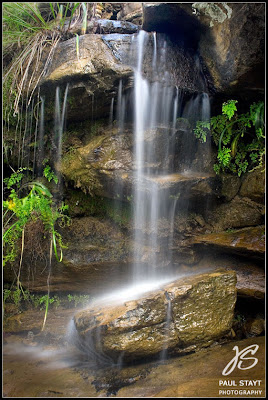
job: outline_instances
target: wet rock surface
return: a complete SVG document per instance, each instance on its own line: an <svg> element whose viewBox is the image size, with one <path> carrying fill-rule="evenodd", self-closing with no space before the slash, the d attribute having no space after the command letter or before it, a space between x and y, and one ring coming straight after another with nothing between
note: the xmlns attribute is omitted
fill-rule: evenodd
<svg viewBox="0 0 268 400"><path fill-rule="evenodd" d="M128 276L129 266L127 262L130 257L130 239L126 236L125 232L108 218L101 218L88 216L78 218L72 217L72 224L60 229L64 244L68 247L63 250L63 259L61 263L57 262L54 256L52 258L52 266L50 270L50 287L52 291L60 291L88 293L92 289L91 282L95 281L96 287L103 288L109 282L108 273L114 274L114 285L123 284L123 282L128 280ZM39 243L38 254L25 253L22 264L20 278L21 282L24 287L37 292L47 291L47 282L49 271L49 255L48 240L43 240L44 243ZM12 282L19 266L19 262L12 265L8 264L4 270L4 278L6 282Z"/></svg>
<svg viewBox="0 0 268 400"><path fill-rule="evenodd" d="M127 302L123 305L115 307L103 307L84 310L74 316L75 325L82 343L93 340L93 344L107 354L116 358L122 353L126 359L139 358L160 353L163 347L176 352L189 352L212 343L226 334L230 330L236 298L236 276L234 272L230 271L224 273L218 272L185 278L165 286L162 290L154 292L139 300ZM171 321L167 317L167 307L171 307Z"/></svg>
<svg viewBox="0 0 268 400"><path fill-rule="evenodd" d="M198 237L193 238L193 243L198 244L202 244L205 246L213 246L229 253L236 253L245 256L256 256L260 258L264 258L265 250L265 228L263 224L262 226L245 228L238 230L225 232L221 232L202 235Z"/></svg>
<svg viewBox="0 0 268 400"><path fill-rule="evenodd" d="M63 262L67 265L72 265L76 267L92 263L124 260L128 257L130 252L129 245L129 241L125 236L122 230L110 221L106 220L106 221L93 217L84 217L80 218L73 218L72 225L64 231L64 238L69 248L65 250Z"/></svg>
<svg viewBox="0 0 268 400"><path fill-rule="evenodd" d="M254 337L208 348L196 353L180 357L171 358L163 363L155 361L133 366L124 367L121 369L117 367L101 368L97 369L80 358L76 350L67 346L59 347L37 340L36 336L31 340L27 340L21 336L10 335L6 337L3 349L3 396L8 397L106 397L112 396L119 397L206 397L222 397L219 393L219 381L222 377L222 371L234 355L233 346L237 345L240 350L254 344L260 346L257 352L258 362L254 368L242 371L236 368L230 377L238 382L240 379L247 380L257 379L261 380L259 389L264 393L265 387L264 381L265 375L265 337Z"/></svg>
<svg viewBox="0 0 268 400"><path fill-rule="evenodd" d="M243 267L235 266L230 267L236 271L237 277L237 283L236 287L238 296L242 296L243 297L256 299L263 300L265 299L265 273L264 269L258 266L250 265L243 265Z"/></svg>
<svg viewBox="0 0 268 400"><path fill-rule="evenodd" d="M219 89L229 89L230 92L240 92L254 91L258 90L260 94L262 93L264 68L263 60L264 52L263 31L264 27L263 10L263 5L248 4L243 5L239 4L226 5L225 9L218 5L219 10L223 15L223 21L217 20L212 21L213 16L209 9L210 5L208 4L206 10L200 10L200 15L196 17L209 28L201 39L199 47L203 58L213 77L215 86ZM256 23L258 26L258 32L256 32ZM203 15L207 12L209 16Z"/></svg>
<svg viewBox="0 0 268 400"><path fill-rule="evenodd" d="M133 132L131 127L125 129L122 134L117 134L117 127L102 127L98 135L87 141L87 144L78 146L70 151L65 152L61 164L60 169L66 180L71 182L74 186L83 190L84 192L115 199L120 199L125 201L133 195L133 186L135 183L135 173L136 167L133 161ZM147 187L153 184L158 185L160 194L168 191L171 196L190 198L202 197L215 195L215 174L185 171L174 173L168 173L165 175L154 175L154 172L163 167L163 154L165 151L164 145L167 145L166 136L168 132L168 128L157 128L155 132L149 132L145 139L145 146L147 142L154 141L155 145L154 149L155 159L147 162L145 166L153 172L144 183L141 189L151 195Z"/></svg>

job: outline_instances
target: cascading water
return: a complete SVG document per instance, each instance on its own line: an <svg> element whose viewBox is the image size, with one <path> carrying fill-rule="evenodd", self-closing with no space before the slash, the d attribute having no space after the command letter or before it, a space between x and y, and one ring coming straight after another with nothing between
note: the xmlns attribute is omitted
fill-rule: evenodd
<svg viewBox="0 0 268 400"><path fill-rule="evenodd" d="M182 206L178 201L180 194L172 195L169 189L165 188L163 184L174 174L176 166L174 162L177 119L179 115L190 120L193 128L197 120L208 120L210 112L209 98L206 93L198 94L189 99L186 109L182 110L183 93L179 88L171 85L169 73L166 69L167 46L165 40L162 44L159 53L157 47L157 35L153 32L153 50L151 80L145 78L143 72L143 62L149 40L149 34L141 30L136 38L137 54L137 64L134 70L134 128L135 142L134 163L135 167L133 195L134 201L134 230L135 234L134 255L136 260L133 266L133 282L138 285L144 281L162 279L164 266L164 275L167 276L172 270L172 252L174 233L174 222L177 205ZM193 151L192 147L193 139L188 129L186 133L189 137L186 141L186 158L192 159L189 153ZM169 336L169 327L171 320L171 304L169 299L167 305L166 328L166 341ZM163 350L160 356L161 361L167 357L167 350L163 342ZM161 236L164 229L168 230L167 234ZM190 163L183 166L190 170Z"/></svg>
<svg viewBox="0 0 268 400"><path fill-rule="evenodd" d="M114 97L112 97L110 108L109 119L109 126L111 130L112 128L113 121L114 107Z"/></svg>
<svg viewBox="0 0 268 400"><path fill-rule="evenodd" d="M63 102L62 106L61 108L60 101L60 88L58 87L56 88L55 103L54 127L54 141L56 148L56 157L55 162L57 165L57 171L60 171L62 152L62 139L64 128L66 114L67 102L69 84L67 83L65 90ZM59 172L57 174L59 182L59 188L61 192L62 181L61 183L61 176Z"/></svg>
<svg viewBox="0 0 268 400"><path fill-rule="evenodd" d="M150 44L150 34L141 30L132 44L136 46L137 64L134 68L134 133L135 137L134 152L134 163L135 167L133 195L134 203L134 226L135 236L134 255L136 260L133 270L133 280L137 283L145 279L153 279L159 277L159 268L165 266L165 274L168 273L167 265L171 266L172 258L172 248L175 212L178 201L178 196L173 195L164 184L174 172L175 163L174 158L177 119L180 115L185 119L191 119L193 123L201 119L209 119L209 99L206 93L198 94L189 100L184 111L182 109L183 92L178 87L172 86L170 74L167 70L167 43L162 41L158 47L157 42L157 35L153 32L153 51L150 80L144 76L144 60ZM194 141L187 130L185 141L186 153L193 152L191 146ZM165 223L169 232L165 237L161 238ZM189 169L191 165L187 164L185 168Z"/></svg>
<svg viewBox="0 0 268 400"><path fill-rule="evenodd" d="M69 87L68 83L66 86L62 108L62 110L60 106L60 88L58 87L56 88L55 107L54 131L55 136L55 140L57 144L57 154L56 161L60 163L62 152L62 138L64 127L66 109L68 92L68 85Z"/></svg>
<svg viewBox="0 0 268 400"><path fill-rule="evenodd" d="M41 96L40 99L41 103L40 108L40 117L38 135L38 149L37 153L38 157L37 162L37 172L38 176L42 176L43 174L43 170L42 165L44 158L44 114L45 104L45 100L44 96ZM35 152L34 155L34 161L33 165L35 165Z"/></svg>
<svg viewBox="0 0 268 400"><path fill-rule="evenodd" d="M187 211L188 205L180 199L180 193L174 193L167 184L179 174L191 173L191 166L187 159L192 160L196 141L188 126L184 131L177 119L185 121L193 127L197 120L209 119L209 98L206 92L196 93L184 100L184 91L178 86L173 84L173 79L167 65L168 51L167 43L164 38L154 32L151 34L141 30L138 35L133 36L131 51L132 59L136 60L133 64L134 75L133 80L133 86L130 92L125 88L122 80L119 81L116 102L116 114L117 128L119 135L123 134L126 126L126 120L130 121L133 116L134 150L134 156L133 187L132 192L134 243L133 255L135 260L133 264L132 275L133 292L131 288L127 289L128 293L134 293L142 282L148 291L152 287L157 287L157 282L167 281L172 274L174 227L175 216L178 209ZM115 183L114 190L119 200L114 200L114 211L120 215L120 199L124 198L122 185ZM183 137L183 149L178 160L176 144L178 134ZM111 100L109 124L111 125L114 103L113 99ZM148 66L148 54L152 55ZM143 72L147 69L147 75Z"/></svg>
<svg viewBox="0 0 268 400"><path fill-rule="evenodd" d="M179 175L186 179L186 172L191 174L193 169L191 163L196 143L192 130L197 120L209 119L209 96L204 92L185 95L179 85L173 83L172 75L169 71L167 59L168 54L166 41L155 33L151 34L141 30L137 35L133 36L131 54L134 60L133 67L134 75L132 88L124 87L123 79L118 82L118 89L117 98L111 100L109 124L111 128L115 101L118 137L123 136L127 126L126 122L133 122L133 156L132 197L134 244L133 252L132 285L99 298L92 302L92 306L104 304L109 304L131 300L144 293L153 290L174 279L173 258L174 224L177 211L187 211L188 205L180 199L180 194L172 189L172 183ZM161 361L166 358L169 339L169 328L172 321L171 299L167 298L166 307L165 337L163 343L163 349L160 355ZM101 332L95 331L92 343L88 343L90 353L98 358L98 348L100 341ZM116 183L113 189L121 201L124 197L124 188ZM178 154L177 142L179 138L183 143L182 154ZM120 213L120 201L114 200L114 211ZM104 355L99 347L99 358L103 359ZM148 53L151 58L148 66Z"/></svg>

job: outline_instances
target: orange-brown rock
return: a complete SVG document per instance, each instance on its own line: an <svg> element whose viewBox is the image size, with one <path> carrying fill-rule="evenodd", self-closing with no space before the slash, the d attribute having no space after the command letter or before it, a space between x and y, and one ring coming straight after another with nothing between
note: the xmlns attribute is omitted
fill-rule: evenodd
<svg viewBox="0 0 268 400"><path fill-rule="evenodd" d="M236 301L236 274L232 271L216 271L211 273L185 277L164 286L158 290L148 293L137 300L128 301L120 305L102 305L80 311L74 317L75 325L83 346L89 344L95 348L97 352L101 352L116 359L122 354L127 359L142 358L160 353L164 348L178 353L192 351L207 346L223 336L231 330L234 308Z"/></svg>
<svg viewBox="0 0 268 400"><path fill-rule="evenodd" d="M249 227L237 230L227 231L196 236L192 239L192 243L197 244L201 244L205 246L210 246L218 249L228 253L238 253L241 255L251 255L260 257L264 257L265 249L265 230L263 225L255 227Z"/></svg>

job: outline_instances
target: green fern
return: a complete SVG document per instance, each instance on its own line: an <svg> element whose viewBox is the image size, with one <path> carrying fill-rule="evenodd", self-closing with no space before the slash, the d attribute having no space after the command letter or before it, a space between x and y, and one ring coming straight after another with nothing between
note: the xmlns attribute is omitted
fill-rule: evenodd
<svg viewBox="0 0 268 400"><path fill-rule="evenodd" d="M69 206L63 204L59 207L55 206L52 195L45 185L40 182L28 182L23 185L20 184L24 176L20 168L18 171L12 174L10 178L6 178L4 181L10 191L8 198L3 202L4 216L4 230L3 237L4 259L4 265L8 262L14 261L17 255L18 247L17 243L20 238L25 227L30 221L40 219L44 226L45 230L51 233L56 260L61 261L63 244L61 235L56 231L55 226L56 222L63 224L69 224L69 218L65 213ZM21 190L28 188L28 193L25 197L20 197ZM58 256L57 246L60 248L61 257ZM53 179L52 173L50 170L49 178Z"/></svg>
<svg viewBox="0 0 268 400"><path fill-rule="evenodd" d="M214 142L218 147L217 162L214 166L214 171L218 174L223 171L231 172L240 176L245 172L252 171L262 166L265 152L264 117L264 103L262 102L251 104L249 112L242 114L237 114L236 100L230 100L222 104L222 114L213 117L208 121L198 121L193 131L196 137L202 142L206 142L208 133L212 136Z"/></svg>

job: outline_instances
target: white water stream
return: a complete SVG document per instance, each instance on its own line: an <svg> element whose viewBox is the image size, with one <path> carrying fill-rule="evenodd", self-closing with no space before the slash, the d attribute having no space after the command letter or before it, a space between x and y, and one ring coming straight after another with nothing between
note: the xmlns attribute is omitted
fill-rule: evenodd
<svg viewBox="0 0 268 400"><path fill-rule="evenodd" d="M133 190L134 212L133 216L134 224L134 256L136 260L133 266L133 281L137 284L146 280L155 279L159 276L158 269L165 266L167 271L172 262L172 254L171 250L174 233L174 220L178 197L172 195L168 189L163 190L163 181L174 173L175 141L177 118L181 116L196 121L202 119L208 119L210 111L208 94L204 93L198 94L189 99L184 111L182 108L183 93L179 88L171 85L170 74L166 69L167 61L167 43L162 41L158 45L156 32L152 34L153 44L153 53L151 66L151 81L144 76L144 61L150 45L150 34L141 30L132 44L136 47L137 63L134 67L134 157L134 186ZM185 141L187 154L192 153L193 133L187 131ZM161 226L166 222L169 227L169 232L165 242L161 238ZM186 167L191 171L191 164Z"/></svg>

